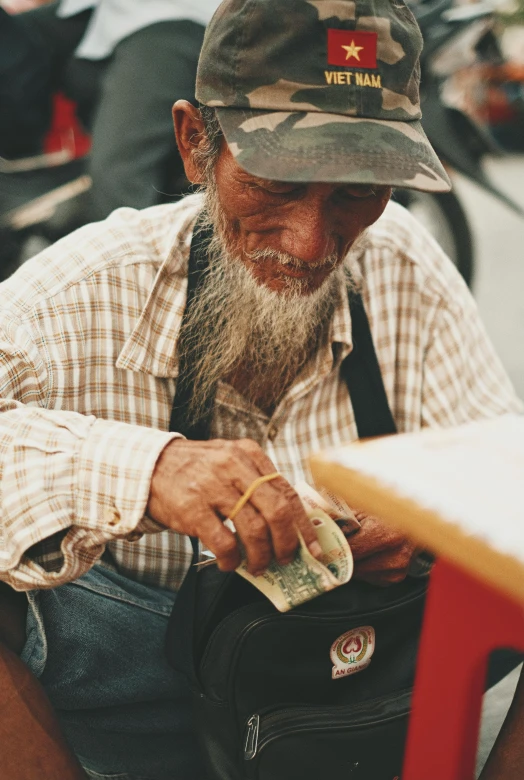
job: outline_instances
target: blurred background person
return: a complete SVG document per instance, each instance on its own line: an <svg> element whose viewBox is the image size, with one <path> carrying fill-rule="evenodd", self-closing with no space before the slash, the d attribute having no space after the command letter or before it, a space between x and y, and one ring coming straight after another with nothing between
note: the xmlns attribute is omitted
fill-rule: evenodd
<svg viewBox="0 0 524 780"><path fill-rule="evenodd" d="M88 169L93 182L90 193L89 220L102 219L114 209L123 205L141 208L160 202L162 192L171 191L178 168L178 155L172 131L171 106L177 97L193 101L197 62L206 24L218 4L218 0L69 0L39 4L31 10L13 15L6 12L23 10L28 0L12 0L7 10L0 8L0 156L11 159L39 154L52 118L53 95L59 91L76 102L78 117L93 137Z"/></svg>
<svg viewBox="0 0 524 780"><path fill-rule="evenodd" d="M32 9L41 5L47 4L51 0L3 0L0 5L10 13L21 13Z"/></svg>

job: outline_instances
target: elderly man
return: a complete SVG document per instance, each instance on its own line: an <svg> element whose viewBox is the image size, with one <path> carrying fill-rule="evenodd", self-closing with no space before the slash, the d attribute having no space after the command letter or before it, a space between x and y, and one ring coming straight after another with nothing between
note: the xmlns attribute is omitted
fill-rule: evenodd
<svg viewBox="0 0 524 780"><path fill-rule="evenodd" d="M198 68L200 111L184 100L174 105L174 127L188 178L203 190L174 205L116 212L103 223L87 226L30 261L0 288L1 411L0 415L2 631L0 678L0 775L11 780L96 778L200 780L204 775L192 731L185 683L167 665L162 654L166 621L191 558L190 536L195 536L216 555L222 570L233 570L241 560L236 538L222 521L255 479L278 470L282 476L260 486L234 520L252 572L262 572L274 555L283 564L295 554L299 530L314 555L319 545L292 485L308 475L307 454L357 437L353 410L338 368L353 348L348 286L361 289L389 402L399 431L445 426L522 409L485 335L470 293L449 260L409 214L389 200L394 185L438 191L448 189L447 177L421 129L418 96L420 33L404 4L387 0L225 0L208 29ZM352 539L356 576L381 586L404 578L413 560L411 544L370 517ZM211 411L211 440L185 440L170 424L173 399L184 372L190 372L195 391L183 413L197 431L202 416ZM486 778L522 777L519 705ZM200 234L213 234L207 246L208 268L186 317L187 269L191 243Z"/></svg>

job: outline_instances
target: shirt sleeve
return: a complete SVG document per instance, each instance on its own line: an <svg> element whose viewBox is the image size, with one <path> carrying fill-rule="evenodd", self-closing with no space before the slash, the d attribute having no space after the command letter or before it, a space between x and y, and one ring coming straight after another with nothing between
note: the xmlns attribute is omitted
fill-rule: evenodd
<svg viewBox="0 0 524 780"><path fill-rule="evenodd" d="M423 393L423 425L431 427L447 427L478 419L493 417L506 413L524 413L524 405L517 395L494 349L482 323L475 301L461 277L457 274L450 282L445 299L441 300L435 312L424 362Z"/></svg>
<svg viewBox="0 0 524 780"><path fill-rule="evenodd" d="M144 518L153 470L159 455L168 442L179 435L65 411L45 409L49 388L45 362L25 329L18 324L0 332L0 495L2 519L0 526L0 578L18 590L54 587L77 578L87 571L101 555L108 541L126 537L134 532L159 530L153 522ZM47 568L34 552L44 540L49 548L55 543L54 565Z"/></svg>

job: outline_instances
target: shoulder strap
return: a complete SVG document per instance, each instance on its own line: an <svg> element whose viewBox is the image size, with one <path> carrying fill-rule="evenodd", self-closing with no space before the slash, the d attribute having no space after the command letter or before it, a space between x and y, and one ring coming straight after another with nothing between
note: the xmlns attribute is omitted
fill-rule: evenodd
<svg viewBox="0 0 524 780"><path fill-rule="evenodd" d="M352 332L353 349L341 364L340 372L348 388L353 408L358 433L360 438L396 433L397 429L389 406L366 312L360 295L349 292Z"/></svg>
<svg viewBox="0 0 524 780"><path fill-rule="evenodd" d="M206 409L198 421L192 422L186 412L193 393L193 385L191 367L191 363L196 351L183 356L179 363L179 371L176 386L176 391L171 413L169 430L181 433L189 439L196 440L209 440L212 417L214 397L210 398ZM186 304L182 320L180 332L183 333L187 318L198 295L199 288L203 283L208 265L208 256L207 249L212 236L212 229L202 227L202 220L198 218L194 228L188 264L188 280Z"/></svg>
<svg viewBox="0 0 524 780"><path fill-rule="evenodd" d="M359 438L396 433L396 427L389 407L366 313L360 295L349 292L349 299L352 322L353 350L342 363L340 371L348 388L354 412ZM204 414L195 424L187 418L187 408L193 392L193 386L190 368L192 355L187 355L181 360L170 422L170 430L182 433L188 438L198 440L209 440L213 409L213 397L209 402ZM204 277L207 266L207 249L211 236L210 229L202 229L200 218L195 225L189 259L187 300L182 322L182 330Z"/></svg>

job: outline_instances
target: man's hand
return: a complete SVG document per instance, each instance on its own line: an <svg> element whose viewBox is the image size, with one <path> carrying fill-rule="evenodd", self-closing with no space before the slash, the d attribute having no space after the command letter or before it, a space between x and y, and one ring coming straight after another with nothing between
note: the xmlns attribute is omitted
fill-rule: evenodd
<svg viewBox="0 0 524 780"><path fill-rule="evenodd" d="M216 440L201 442L175 439L166 446L156 464L151 483L147 512L150 517L168 528L180 533L198 537L215 555L220 570L232 571L240 564L241 554L236 535L223 524L229 513L254 480L263 475L276 472L275 467L256 442L247 439L238 441ZM282 565L293 560L299 542L297 532L300 531L311 553L317 557L322 553L314 528L306 514L298 495L284 478L278 477L259 486L254 492L249 501L236 516L234 521L238 536L247 556L249 572L256 575L265 570L273 557Z"/></svg>
<svg viewBox="0 0 524 780"><path fill-rule="evenodd" d="M402 536L394 529L384 525L375 518L355 511L355 515L361 524L361 529L352 535L349 540L355 563L354 577L368 582L375 585L386 586L402 581L406 576L412 559L416 551L415 545L409 540Z"/></svg>

